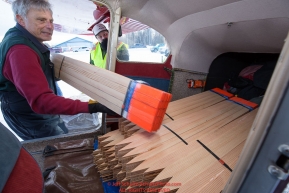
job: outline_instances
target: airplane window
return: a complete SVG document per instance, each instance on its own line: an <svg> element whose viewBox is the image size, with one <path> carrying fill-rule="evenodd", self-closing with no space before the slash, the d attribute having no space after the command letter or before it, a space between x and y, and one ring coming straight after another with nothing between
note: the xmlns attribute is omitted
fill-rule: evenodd
<svg viewBox="0 0 289 193"><path fill-rule="evenodd" d="M151 28L148 28L143 30L132 32L126 33L119 37L119 42L122 42L126 44L128 48L129 56L129 61L138 62L147 62L162 63L166 61L166 59L170 53L169 47L164 37L159 33L155 30ZM121 60L120 58L117 59Z"/></svg>

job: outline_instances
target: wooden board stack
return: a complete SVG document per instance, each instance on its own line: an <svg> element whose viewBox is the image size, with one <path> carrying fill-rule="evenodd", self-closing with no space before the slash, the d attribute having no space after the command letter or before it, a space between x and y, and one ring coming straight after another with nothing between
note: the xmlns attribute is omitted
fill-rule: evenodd
<svg viewBox="0 0 289 193"><path fill-rule="evenodd" d="M173 118L173 120L166 116L163 120L162 124L167 126L182 137L189 144L186 145L163 126L156 132L149 133L136 126L129 121L122 119L119 124L119 130L113 131L104 135L99 138L99 148L93 152L94 156L94 162L101 176L104 181L115 179L120 186L122 192L147 192L151 191L155 192L159 191L178 192L220 192L229 178L231 171L234 167L241 151L256 114L258 110L254 110L258 105L246 101L234 98L233 96L218 89L213 90L182 99L170 103L166 112ZM104 144L105 140L110 143L108 145ZM121 135L125 138L121 140Z"/></svg>
<svg viewBox="0 0 289 193"><path fill-rule="evenodd" d="M168 107L167 111L172 117L177 118L187 113L193 113L225 100L225 98L216 94L212 92L206 92L199 94L199 96L193 96L177 101L171 102ZM139 127L133 124L125 119L121 119L119 126L119 130L112 132L106 134L99 139L99 145L101 148L101 141L109 136L113 135L117 135L120 133L126 136L132 130L135 135L140 135L143 137L148 138L154 136L154 134L145 132ZM105 163L105 159L101 160L100 159L101 163L108 164L110 166L101 172L102 179L108 180L113 179L113 172L116 175L121 168L121 165L116 166L118 163L118 157L113 157L115 158L107 163ZM104 156L109 153L113 153L111 152L116 151L119 153L117 155L119 156L126 153L128 151L125 149L119 152L118 151L120 149L131 142L129 137L128 139L124 140L120 143L119 143L107 152L102 152L100 147L94 154L100 154L97 156L95 156L95 160L99 161L98 158ZM168 123L172 121L170 118L166 116L163 121L163 124ZM157 133L164 133L162 132L168 133L168 131L162 127ZM115 134L113 133L119 131L119 133ZM115 167L113 171L112 167ZM179 139L176 140L179 141Z"/></svg>
<svg viewBox="0 0 289 193"><path fill-rule="evenodd" d="M154 88L147 85L143 84L107 70L99 68L95 66L58 54L54 54L50 57L53 64L54 62L55 76L71 85L104 105L128 120L134 123L140 127L150 132L158 130L163 119L168 105L171 99L171 94Z"/></svg>

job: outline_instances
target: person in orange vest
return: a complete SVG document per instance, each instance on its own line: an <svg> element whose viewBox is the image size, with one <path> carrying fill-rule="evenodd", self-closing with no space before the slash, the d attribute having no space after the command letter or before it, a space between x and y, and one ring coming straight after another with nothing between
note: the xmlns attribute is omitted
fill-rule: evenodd
<svg viewBox="0 0 289 193"><path fill-rule="evenodd" d="M102 24L96 24L93 28L92 30L95 36L98 41L95 45L95 47L91 50L90 55L90 64L94 65L101 68L105 68L106 62L107 45L108 41L108 36L109 32L106 27ZM119 42L117 48L117 58L120 60L124 61L128 61L129 59L128 45L122 42Z"/></svg>

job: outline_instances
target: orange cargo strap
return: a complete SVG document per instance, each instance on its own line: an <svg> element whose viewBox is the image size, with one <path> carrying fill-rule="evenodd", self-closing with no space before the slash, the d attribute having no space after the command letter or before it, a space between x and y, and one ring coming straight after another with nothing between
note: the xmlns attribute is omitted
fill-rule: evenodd
<svg viewBox="0 0 289 193"><path fill-rule="evenodd" d="M251 110L249 111L251 111L258 107L258 104L254 103L250 101L248 101L244 99L237 97L233 97L229 99L229 100L234 102L247 108Z"/></svg>
<svg viewBox="0 0 289 193"><path fill-rule="evenodd" d="M230 97L234 97L234 95L226 91L219 88L216 88L209 90L217 94L218 94L227 99L232 98Z"/></svg>

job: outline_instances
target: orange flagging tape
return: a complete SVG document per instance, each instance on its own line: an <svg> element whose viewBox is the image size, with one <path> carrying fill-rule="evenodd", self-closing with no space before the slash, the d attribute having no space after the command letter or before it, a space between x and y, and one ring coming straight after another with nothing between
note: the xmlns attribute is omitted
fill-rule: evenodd
<svg viewBox="0 0 289 193"><path fill-rule="evenodd" d="M122 114L123 117L131 121L142 128L149 132L156 131L160 128L162 121L169 103L171 99L171 94L143 84L132 81L127 94L125 101L124 108Z"/></svg>
<svg viewBox="0 0 289 193"><path fill-rule="evenodd" d="M252 110L258 107L258 104L254 103L238 97L235 97L228 99L239 104L248 108Z"/></svg>
<svg viewBox="0 0 289 193"><path fill-rule="evenodd" d="M221 159L213 152L211 152L213 151L206 146L206 145L201 142L202 141L197 140L198 144L199 142L200 144L201 145L212 155L224 166L230 171L232 172L232 169L228 166L230 165L228 165Z"/></svg>
<svg viewBox="0 0 289 193"><path fill-rule="evenodd" d="M223 165L226 163L221 159L219 159L219 162Z"/></svg>
<svg viewBox="0 0 289 193"><path fill-rule="evenodd" d="M140 84L138 83L135 88L132 98L134 98L141 101L146 104L155 108L167 108L168 104L170 101L172 96L171 94L160 90L144 84ZM142 98L141 96L142 94Z"/></svg>
<svg viewBox="0 0 289 193"><path fill-rule="evenodd" d="M234 95L226 91L219 88L213 88L215 89L211 89L211 91L216 93L226 98L230 98L235 96Z"/></svg>

